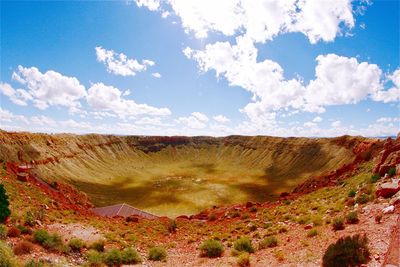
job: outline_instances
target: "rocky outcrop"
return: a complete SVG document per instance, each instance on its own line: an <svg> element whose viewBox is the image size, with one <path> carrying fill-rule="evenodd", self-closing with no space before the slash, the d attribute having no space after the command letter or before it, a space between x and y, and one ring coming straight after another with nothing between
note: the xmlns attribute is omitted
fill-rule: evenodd
<svg viewBox="0 0 400 267"><path fill-rule="evenodd" d="M386 182L379 185L377 190L376 191L376 196L379 197L387 198L391 197L400 191L400 179L392 179L392 181L390 182Z"/></svg>
<svg viewBox="0 0 400 267"><path fill-rule="evenodd" d="M399 172L400 156L400 134L394 141L392 138L388 138L385 142L384 144L384 148L380 153L378 162L374 168L374 172L382 176L386 174L390 168L396 168L397 173Z"/></svg>

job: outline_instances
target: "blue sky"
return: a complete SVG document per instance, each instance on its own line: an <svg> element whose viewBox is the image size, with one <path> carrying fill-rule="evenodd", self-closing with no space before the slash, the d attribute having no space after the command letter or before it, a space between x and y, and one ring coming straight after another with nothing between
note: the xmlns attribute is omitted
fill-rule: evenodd
<svg viewBox="0 0 400 267"><path fill-rule="evenodd" d="M131 1L1 1L1 44L0 125L2 129L17 131L134 134L165 135L227 135L231 134L293 136L335 136L344 134L374 136L394 135L399 132L400 71L399 66L399 1L377 1L324 0L252 1L245 0L219 1L176 1L138 0Z"/></svg>

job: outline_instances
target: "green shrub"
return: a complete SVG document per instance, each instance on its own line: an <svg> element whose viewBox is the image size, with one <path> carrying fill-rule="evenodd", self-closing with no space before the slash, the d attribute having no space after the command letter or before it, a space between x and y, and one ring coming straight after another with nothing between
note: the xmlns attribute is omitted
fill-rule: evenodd
<svg viewBox="0 0 400 267"><path fill-rule="evenodd" d="M270 236L261 241L259 245L259 249L262 249L276 247L278 245L278 241L276 237L274 236Z"/></svg>
<svg viewBox="0 0 400 267"><path fill-rule="evenodd" d="M307 237L313 237L318 235L318 233L316 229L310 229L307 233Z"/></svg>
<svg viewBox="0 0 400 267"><path fill-rule="evenodd" d="M396 175L396 168L393 167L389 169L387 173L389 177L391 177L395 175Z"/></svg>
<svg viewBox="0 0 400 267"><path fill-rule="evenodd" d="M142 260L139 254L136 249L132 248L125 248L121 253L122 259L122 263L125 264L137 264L142 262Z"/></svg>
<svg viewBox="0 0 400 267"><path fill-rule="evenodd" d="M349 266L358 266L362 264L367 263L370 253L367 245L368 241L366 236L355 235L351 237L349 236L340 238L336 243L330 245L327 249L323 257L323 267Z"/></svg>
<svg viewBox="0 0 400 267"><path fill-rule="evenodd" d="M24 221L25 225L31 226L31 227L35 225L35 219L33 213L31 211L27 211L24 215Z"/></svg>
<svg viewBox="0 0 400 267"><path fill-rule="evenodd" d="M25 235L29 235L32 234L32 230L30 228L26 227L23 225L17 225L16 227L20 230L21 234Z"/></svg>
<svg viewBox="0 0 400 267"><path fill-rule="evenodd" d="M29 262L24 265L24 267L46 267L50 265L47 264L43 262L45 261L41 260L37 261L33 260L30 260Z"/></svg>
<svg viewBox="0 0 400 267"><path fill-rule="evenodd" d="M167 252L166 252L165 248L161 247L154 247L150 249L148 255L148 259L154 261L163 261L165 260L167 256Z"/></svg>
<svg viewBox="0 0 400 267"><path fill-rule="evenodd" d="M348 196L349 197L354 197L356 195L356 191L353 189L349 191Z"/></svg>
<svg viewBox="0 0 400 267"><path fill-rule="evenodd" d="M339 230L343 230L344 228L344 219L341 217L336 217L333 221L332 225L334 230L336 231Z"/></svg>
<svg viewBox="0 0 400 267"><path fill-rule="evenodd" d="M11 214L11 212L9 208L9 202L8 197L5 190L4 185L0 184L0 223L4 223L6 220Z"/></svg>
<svg viewBox="0 0 400 267"><path fill-rule="evenodd" d="M4 225L0 225L0 240L2 240L6 239L7 235L7 229Z"/></svg>
<svg viewBox="0 0 400 267"><path fill-rule="evenodd" d="M72 249L71 250L75 252L80 252L82 248L84 248L86 246L83 240L77 238L73 238L68 242L68 246Z"/></svg>
<svg viewBox="0 0 400 267"><path fill-rule="evenodd" d="M238 266L245 267L250 266L250 257L249 253L245 252L241 254L240 254L237 259L237 262Z"/></svg>
<svg viewBox="0 0 400 267"><path fill-rule="evenodd" d="M3 267L12 267L16 266L16 262L15 257L10 247L5 243L1 241L0 242L0 266Z"/></svg>
<svg viewBox="0 0 400 267"><path fill-rule="evenodd" d="M91 267L98 267L103 265L103 255L99 252L95 250L89 250L86 254L87 265Z"/></svg>
<svg viewBox="0 0 400 267"><path fill-rule="evenodd" d="M92 249L93 249L99 252L104 252L105 243L104 240L99 240L95 242L90 246L91 248Z"/></svg>
<svg viewBox="0 0 400 267"><path fill-rule="evenodd" d="M369 195L368 195L364 193L362 194L356 198L356 203L360 204L364 204L368 202L370 199Z"/></svg>
<svg viewBox="0 0 400 267"><path fill-rule="evenodd" d="M357 224L359 222L358 215L356 211L355 211L348 213L346 217L346 219L347 223L352 224Z"/></svg>
<svg viewBox="0 0 400 267"><path fill-rule="evenodd" d="M254 253L254 248L253 248L251 240L247 237L242 237L240 238L234 242L234 249L240 252L243 252Z"/></svg>
<svg viewBox="0 0 400 267"><path fill-rule="evenodd" d="M207 257L212 258L219 257L223 254L224 248L221 242L216 240L210 239L203 242L200 247L201 253L201 255Z"/></svg>
<svg viewBox="0 0 400 267"><path fill-rule="evenodd" d="M372 183L375 183L381 178L379 174L372 174L371 177L371 179L370 179Z"/></svg>
<svg viewBox="0 0 400 267"><path fill-rule="evenodd" d="M38 243L39 244L45 248L50 250L57 251L66 252L66 247L65 247L60 235L56 234L50 234L45 230L41 229L34 232L33 235L34 242Z"/></svg>
<svg viewBox="0 0 400 267"><path fill-rule="evenodd" d="M167 228L168 228L169 233L175 233L177 228L177 225L176 220L171 220L169 223Z"/></svg>
<svg viewBox="0 0 400 267"><path fill-rule="evenodd" d="M103 254L105 255L104 256L103 261L107 266L121 266L122 264L122 255L120 251L116 249L112 249Z"/></svg>

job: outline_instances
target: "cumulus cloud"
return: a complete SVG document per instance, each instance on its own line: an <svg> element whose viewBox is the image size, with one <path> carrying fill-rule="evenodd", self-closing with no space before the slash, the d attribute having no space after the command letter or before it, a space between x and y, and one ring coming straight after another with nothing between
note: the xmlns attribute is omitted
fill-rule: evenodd
<svg viewBox="0 0 400 267"><path fill-rule="evenodd" d="M316 117L311 121L317 123L322 122L323 119L320 117L318 116Z"/></svg>
<svg viewBox="0 0 400 267"><path fill-rule="evenodd" d="M135 59L129 59L125 54L121 53L117 53L112 50L108 50L103 48L99 46L95 48L96 51L97 61L104 63L106 67L108 72L116 75L125 76L135 76L137 72L141 72L146 70L148 66L152 66L156 63L153 61L145 59L140 63Z"/></svg>
<svg viewBox="0 0 400 267"><path fill-rule="evenodd" d="M157 72L153 72L155 73L152 73L152 76L156 78L160 78L163 76L159 73Z"/></svg>
<svg viewBox="0 0 400 267"><path fill-rule="evenodd" d="M290 32L300 32L307 36L312 44L320 40L327 41L331 41L338 35L342 34L343 31L354 27L353 7L350 0L288 0L284 1L278 0L221 0L217 1L209 0L168 0L164 3L170 6L175 14L181 19L182 26L187 33L193 32L197 38L203 38L207 37L209 32L218 32L228 36L241 35L245 35L256 42L264 42L271 39L280 34ZM139 7L145 6L154 11L161 10L160 1L136 1Z"/></svg>
<svg viewBox="0 0 400 267"><path fill-rule="evenodd" d="M174 121L176 121L176 122L184 125L190 128L195 129L202 129L206 128L208 120L209 120L207 116L205 114L198 112L195 112L191 113L191 116L185 117L180 117Z"/></svg>
<svg viewBox="0 0 400 267"><path fill-rule="evenodd" d="M4 95L8 97L14 104L22 106L26 106L28 100L32 100L32 96L26 91L22 89L14 89L10 84L6 83L0 83L0 92Z"/></svg>
<svg viewBox="0 0 400 267"><path fill-rule="evenodd" d="M217 115L212 118L217 122L222 123L226 123L230 122L230 119L229 119L223 115Z"/></svg>
<svg viewBox="0 0 400 267"><path fill-rule="evenodd" d="M104 85L103 83L95 83L89 88L87 96L87 101L90 106L96 110L109 112L117 114L119 117L124 118L127 116L143 115L162 116L170 115L171 113L168 108L158 108L144 104L138 104L134 101L129 99L122 98L122 91L115 87L111 86Z"/></svg>
<svg viewBox="0 0 400 267"><path fill-rule="evenodd" d="M381 101L385 103L397 101L400 101L400 69L397 69L397 70L392 73L394 74L389 75L388 80L392 82L393 86L391 87L387 90L381 90L376 92L373 96L373 100L377 101Z"/></svg>
<svg viewBox="0 0 400 267"><path fill-rule="evenodd" d="M61 74L52 70L42 73L35 67L26 68L22 66L18 66L17 70L12 74L12 78L23 85L26 89L20 89L14 90L9 86L2 84L2 92L7 94L14 103L21 105L26 105L27 101L31 100L37 108L44 110L50 106L63 106L71 108L81 106L79 100L86 95L85 87L81 85L77 78L64 76Z"/></svg>

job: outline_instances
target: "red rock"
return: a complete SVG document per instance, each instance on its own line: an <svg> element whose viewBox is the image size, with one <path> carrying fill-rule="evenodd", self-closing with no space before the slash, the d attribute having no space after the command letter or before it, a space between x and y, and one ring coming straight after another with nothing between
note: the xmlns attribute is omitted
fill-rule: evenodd
<svg viewBox="0 0 400 267"><path fill-rule="evenodd" d="M306 225L305 225L304 229L307 230L312 229L313 225L314 224L308 224Z"/></svg>
<svg viewBox="0 0 400 267"><path fill-rule="evenodd" d="M376 196L379 197L381 196L385 198L388 198L394 195L399 191L400 191L400 179L392 179L392 182L389 182L381 184L379 188L378 188L376 192Z"/></svg>
<svg viewBox="0 0 400 267"><path fill-rule="evenodd" d="M251 202L247 202L246 204L246 208L250 208L255 205Z"/></svg>
<svg viewBox="0 0 400 267"><path fill-rule="evenodd" d="M186 215L181 215L175 218L178 219L189 220L190 218Z"/></svg>
<svg viewBox="0 0 400 267"><path fill-rule="evenodd" d="M125 219L126 221L127 222L139 222L139 218L136 216L129 216Z"/></svg>

